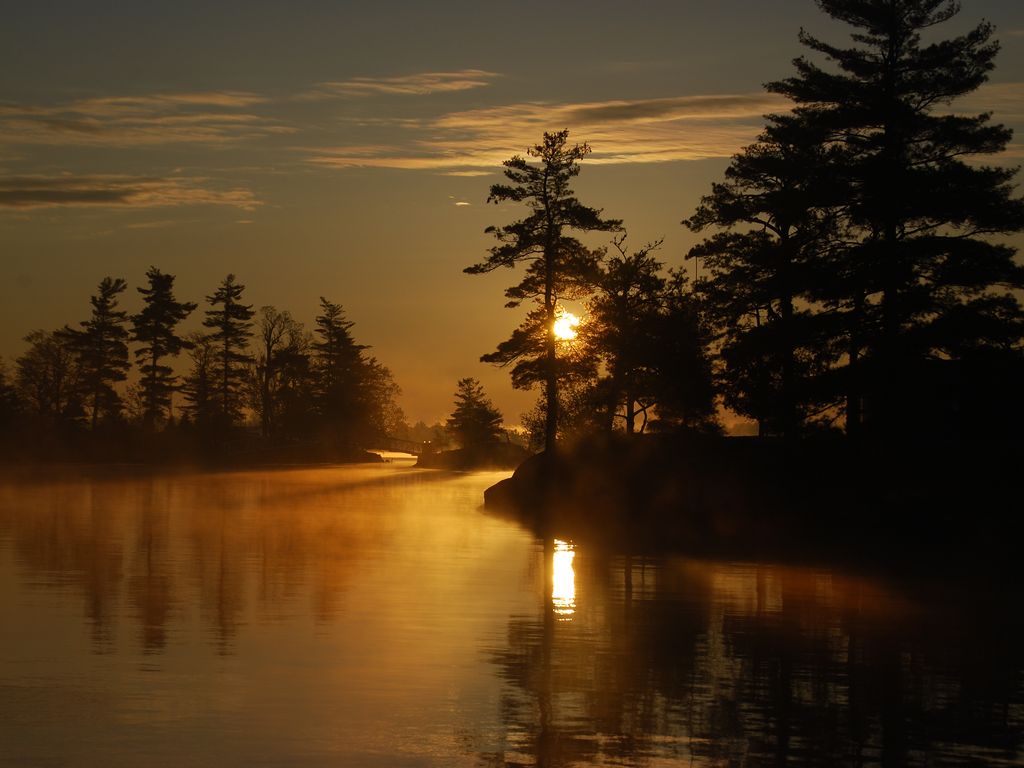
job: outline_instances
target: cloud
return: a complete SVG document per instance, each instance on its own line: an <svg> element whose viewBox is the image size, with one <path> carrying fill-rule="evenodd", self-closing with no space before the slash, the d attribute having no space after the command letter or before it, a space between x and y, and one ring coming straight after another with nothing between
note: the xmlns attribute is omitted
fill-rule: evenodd
<svg viewBox="0 0 1024 768"><path fill-rule="evenodd" d="M462 207L469 206L472 204L471 203L464 201L458 201L453 204L457 207Z"/></svg>
<svg viewBox="0 0 1024 768"><path fill-rule="evenodd" d="M294 132L293 127L244 110L267 101L265 97L247 92L199 92L87 98L62 104L43 106L22 104L0 103L0 145L31 145L142 146L181 143L192 143L218 145Z"/></svg>
<svg viewBox="0 0 1024 768"><path fill-rule="evenodd" d="M493 170L464 170L462 171L443 171L440 175L455 177L478 177L492 175Z"/></svg>
<svg viewBox="0 0 1024 768"><path fill-rule="evenodd" d="M421 95L468 90L487 86L494 79L500 76L496 73L475 69L468 69L450 72L431 72L392 77L357 77L342 81L334 81L322 82L297 97L302 100L318 100L345 97L362 97L374 95Z"/></svg>
<svg viewBox="0 0 1024 768"><path fill-rule="evenodd" d="M760 93L756 94L695 96L628 101L622 100L580 105L566 110L567 124L619 123L656 122L669 120L762 117L767 111L788 109L788 102L771 94Z"/></svg>
<svg viewBox="0 0 1024 768"><path fill-rule="evenodd" d="M975 91L953 102L953 111L959 114L974 114L991 111L993 122L1009 122L1024 123L1024 82L1006 82L1002 83L986 83Z"/></svg>
<svg viewBox="0 0 1024 768"><path fill-rule="evenodd" d="M318 166L335 168L366 167L433 170L451 175L476 175L497 168L511 155L535 144L544 131L568 127L577 141L587 141L593 148L592 161L598 163L646 163L728 157L755 139L762 126L764 113L787 110L789 102L770 93L713 95L561 104L525 103L455 112L417 122L415 127L402 125L395 128L406 128L407 140L391 144L330 147L313 151L308 161Z"/></svg>
<svg viewBox="0 0 1024 768"><path fill-rule="evenodd" d="M576 103L531 102L452 112L428 119L394 121L389 128L398 135L394 142L371 145L345 145L308 150L308 163L327 168L368 167L433 171L444 175L463 176L481 175L499 169L503 161L537 143L544 131L569 128L575 141L589 143L593 150L589 162L600 164L650 163L730 157L755 140L764 126L764 114L788 112L792 103L777 95L761 92ZM1024 83L988 84L954 104L956 111L969 114L992 110L995 122L1024 123ZM1008 159L1019 155L1019 146L1013 146L1002 156Z"/></svg>
<svg viewBox="0 0 1024 768"><path fill-rule="evenodd" d="M83 206L125 208L149 208L194 205L219 205L251 210L260 204L252 192L244 188L216 189L209 187L205 178L173 178L133 177L118 175L77 175L65 174L56 176L34 175L0 178L0 207L22 209L45 208L64 206Z"/></svg>

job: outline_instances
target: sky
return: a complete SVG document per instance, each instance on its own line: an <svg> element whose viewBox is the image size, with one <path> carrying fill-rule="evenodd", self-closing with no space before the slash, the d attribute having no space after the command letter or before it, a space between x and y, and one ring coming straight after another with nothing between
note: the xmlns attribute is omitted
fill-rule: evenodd
<svg viewBox="0 0 1024 768"><path fill-rule="evenodd" d="M737 151L757 137L765 113L784 110L787 103L764 91L762 83L791 75L799 28L834 42L844 42L849 31L821 14L812 0L630 2L363 2L298 0L288 2L3 0L0 57L0 355L9 362L23 352L25 334L86 319L90 295L105 275L128 279L123 305L134 313L142 304L136 290L151 264L176 276L177 297L202 303L227 273L236 274L254 308L272 304L312 327L320 295L343 305L356 339L393 370L409 422L443 420L450 412L457 380L476 376L512 425L537 396L512 390L507 371L478 362L518 325L524 311L504 309L503 289L518 281L518 272L465 276L462 269L485 258L492 241L483 229L522 217L521 206L486 204L489 186L501 180L501 162L540 141L543 132L570 128L570 138L593 147L575 187L581 201L623 221L635 246L664 237L659 258L677 267L696 238L681 226ZM990 83L957 104L963 111L990 111L1017 134L1001 163L1024 159L1024 4L1016 0L964 0L961 15L938 29L945 38L989 19L1003 47ZM202 305L184 328L200 329Z"/></svg>

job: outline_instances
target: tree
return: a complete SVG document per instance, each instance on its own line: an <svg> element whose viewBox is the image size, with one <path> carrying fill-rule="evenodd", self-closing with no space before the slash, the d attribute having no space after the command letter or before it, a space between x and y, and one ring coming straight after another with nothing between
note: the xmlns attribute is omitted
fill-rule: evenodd
<svg viewBox="0 0 1024 768"><path fill-rule="evenodd" d="M718 343L721 385L726 406L757 421L760 433L795 434L816 407L809 381L832 361L834 348L822 340L814 303L814 285L822 294L840 273L825 266L826 258L836 241L838 230L834 208L840 198L831 168L837 152L827 146L827 132L805 120L788 116L768 116L769 124L756 142L734 157L725 174L725 182L713 184L711 194L704 197L695 214L682 223L697 233L713 227L720 230L690 250L687 258L702 260L706 275L696 284Z"/></svg>
<svg viewBox="0 0 1024 768"><path fill-rule="evenodd" d="M76 356L68 336L61 332L48 332L37 330L26 336L24 340L30 347L15 362L15 386L19 395L29 412L46 419L70 421L80 417L82 411L80 395L82 390Z"/></svg>
<svg viewBox="0 0 1024 768"><path fill-rule="evenodd" d="M212 336L200 333L192 333L187 336L190 369L185 378L182 389L186 402L184 409L185 416L201 431L209 431L218 420L217 383L216 364L218 351Z"/></svg>
<svg viewBox="0 0 1024 768"><path fill-rule="evenodd" d="M21 403L16 389L11 380L6 362L0 357L0 437L6 436L13 426L16 418L21 409Z"/></svg>
<svg viewBox="0 0 1024 768"><path fill-rule="evenodd" d="M350 446L354 445L354 435L361 412L361 405L359 393L363 346L357 344L349 331L354 324L346 318L342 306L320 297L321 314L316 317L314 334L316 338L312 345L314 356L315 395L318 413L331 440Z"/></svg>
<svg viewBox="0 0 1024 768"><path fill-rule="evenodd" d="M321 297L321 314L316 317L315 340L312 344L315 400L324 435L329 441L350 449L363 447L384 436L393 434L404 426L405 418L396 400L401 391L390 370L375 358L366 354L367 346L356 343L350 331L354 323L346 319L342 306Z"/></svg>
<svg viewBox="0 0 1024 768"><path fill-rule="evenodd" d="M921 34L951 19L961 10L954 0L816 0L823 12L855 28L852 48L836 47L801 31L800 42L832 63L828 70L804 57L795 60L796 75L766 87L795 101L798 118L823 130L844 155L840 175L846 181L844 219L854 236L846 272L848 293L830 297L831 305L843 308L850 321L848 363L863 369L849 380L862 384L872 411L864 416L888 432L916 398L923 364L929 360L958 359L978 349L1020 346L1023 313L1012 291L1024 287L1024 268L1014 262L1015 248L988 238L1024 230L1024 201L1013 197L1014 168L984 166L979 159L1004 150L1012 131L992 122L989 114L969 116L951 112L950 104L986 82L999 46L991 38L994 27L984 22L959 36L926 44ZM848 408L847 421L860 416Z"/></svg>
<svg viewBox="0 0 1024 768"><path fill-rule="evenodd" d="M127 343L129 333L125 327L127 312L118 309L118 295L127 288L125 279L105 277L99 284L97 294L91 297L92 313L90 319L80 322L81 330L66 327L60 331L69 341L75 354L84 402L89 411L90 429L95 430L101 418L114 419L120 417L122 402L113 385L125 380L130 366Z"/></svg>
<svg viewBox="0 0 1024 768"><path fill-rule="evenodd" d="M503 432L502 426L503 416L486 395L480 382L474 378L464 378L459 380L455 397L455 408L446 423L447 430L464 449L478 450L498 442Z"/></svg>
<svg viewBox="0 0 1024 768"><path fill-rule="evenodd" d="M646 410L652 405L650 367L654 350L650 342L661 311L666 282L661 275L662 264L650 254L661 246L661 241L650 243L631 253L625 248L626 235L622 234L613 241L614 254L602 260L596 285L598 291L588 304L589 321L582 326L581 336L604 365L607 375L603 388L606 401L606 428L612 430L616 416L622 418L626 434L633 434L639 407L646 423Z"/></svg>
<svg viewBox="0 0 1024 768"><path fill-rule="evenodd" d="M546 401L545 448L554 449L557 435L559 371L558 346L555 329L560 297L585 294L597 261L597 254L569 232L615 231L621 222L601 218L601 210L584 206L575 196L570 183L579 173L579 163L591 150L586 144L567 146L568 130L545 134L542 143L527 150L528 156L540 160L537 165L518 155L504 162L504 174L511 184L493 184L487 201L497 204L508 201L526 204L530 212L528 216L504 227L490 227L485 231L494 235L498 242L485 260L465 269L468 274L488 273L501 267L513 268L525 262L526 268L522 281L506 290L507 307L515 308L527 299L539 305L497 353L483 356L482 360L506 365L524 357L529 363L513 373L517 387L543 383ZM525 338L526 333L539 334L540 344Z"/></svg>
<svg viewBox="0 0 1024 768"><path fill-rule="evenodd" d="M715 432L720 429L717 417L716 393L713 381L711 356L709 352L711 337L701 310L703 303L691 288L688 279L682 272L670 270L658 314L653 319L650 331L644 343L648 389L647 395L655 405L658 429L681 427Z"/></svg>
<svg viewBox="0 0 1024 768"><path fill-rule="evenodd" d="M257 348L254 355L251 400L253 409L259 417L263 437L267 438L282 433L287 425L294 426L297 421L305 421L304 415L309 412L309 339L301 323L293 319L289 312L277 310L274 306L263 306L259 313L257 323Z"/></svg>
<svg viewBox="0 0 1024 768"><path fill-rule="evenodd" d="M714 396L711 384L706 335L686 278L682 273L663 273L663 264L652 255L661 245L660 239L629 252L624 234L613 240L613 251L602 260L595 294L587 304L588 320L580 326L580 337L586 349L584 357L597 359L604 375L587 389L578 386L567 404L578 413L578 426L583 427L595 411L603 413L602 428L609 432L619 423L627 434L646 429L653 415L660 426L708 427L714 423Z"/></svg>
<svg viewBox="0 0 1024 768"><path fill-rule="evenodd" d="M144 305L142 311L131 317L133 327L132 340L143 345L135 351L141 373L140 394L143 407L142 420L147 429L152 429L156 424L170 409L172 393L177 389L177 379L171 367L160 362L167 357L175 357L184 349L188 348L190 343L176 334L176 328L198 305L191 302L178 302L173 295L174 276L163 273L155 267L150 267L146 274L149 286L136 289L143 295Z"/></svg>
<svg viewBox="0 0 1024 768"><path fill-rule="evenodd" d="M246 368L250 360L247 349L251 333L253 311L251 305L241 304L241 298L246 286L236 283L234 274L228 274L213 295L206 297L211 308L207 310L203 325L211 330L209 336L215 349L214 368L216 380L216 395L220 420L225 427L235 424L241 417Z"/></svg>
<svg viewBox="0 0 1024 768"><path fill-rule="evenodd" d="M362 360L360 383L361 418L357 422L358 430L357 435L365 445L384 436L396 434L402 430L406 422L405 415L397 401L402 390L395 380L391 370L372 356L364 356Z"/></svg>

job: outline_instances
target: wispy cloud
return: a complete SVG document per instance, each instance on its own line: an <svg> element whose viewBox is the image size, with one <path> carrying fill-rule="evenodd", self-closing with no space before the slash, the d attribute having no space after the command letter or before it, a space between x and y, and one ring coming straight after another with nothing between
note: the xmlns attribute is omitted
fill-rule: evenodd
<svg viewBox="0 0 1024 768"><path fill-rule="evenodd" d="M78 99L68 103L44 106L23 104L0 103L0 145L30 145L139 146L184 143L220 145L278 134L292 133L296 129L281 122L244 110L267 101L263 96L243 92L199 92Z"/></svg>
<svg viewBox="0 0 1024 768"><path fill-rule="evenodd" d="M35 175L0 178L0 207L21 209L44 208L62 206L82 206L128 208L149 208L194 205L218 205L250 210L258 206L259 202L250 190L242 188L217 189L211 186L206 178L172 178L134 177L119 175L79 175L64 174L55 176Z"/></svg>
<svg viewBox="0 0 1024 768"><path fill-rule="evenodd" d="M1006 82L1002 83L986 83L974 92L956 101L953 105L954 111L960 114L991 112L993 121L1002 122L1024 123L1024 82Z"/></svg>
<svg viewBox="0 0 1024 768"><path fill-rule="evenodd" d="M421 95L468 90L488 86L499 74L474 68L450 72L431 72L389 77L358 77L340 81L331 81L319 83L311 89L299 95L300 100L318 100L345 97L362 97L374 95Z"/></svg>
<svg viewBox="0 0 1024 768"><path fill-rule="evenodd" d="M758 135L765 113L786 110L790 104L780 97L765 93L753 93L561 104L527 103L450 113L434 119L418 121L414 130L408 130L407 140L391 144L329 147L315 151L308 160L321 167L366 167L428 169L459 175L482 173L477 169L498 167L505 158L535 143L545 130L569 127L578 141L588 141L594 149L592 160L599 163L644 163L731 156Z"/></svg>

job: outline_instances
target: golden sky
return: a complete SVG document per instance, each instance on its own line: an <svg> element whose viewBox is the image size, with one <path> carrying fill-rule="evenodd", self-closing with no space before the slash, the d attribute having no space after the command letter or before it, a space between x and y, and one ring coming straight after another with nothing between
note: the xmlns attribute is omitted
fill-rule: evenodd
<svg viewBox="0 0 1024 768"><path fill-rule="evenodd" d="M0 33L0 355L10 361L22 352L24 334L85 319L94 286L106 275L125 277L132 288L123 303L136 312L139 285L150 264L176 275L179 298L202 302L229 271L248 287L244 298L258 308L269 303L311 325L320 294L344 306L356 337L396 373L409 419L444 419L458 378L476 375L512 424L535 398L512 390L506 372L477 362L518 324L521 314L501 307L511 272L469 277L460 270L482 258L492 241L482 231L520 216L515 205L485 205L489 185L500 179L500 162L539 140L544 131L565 128L594 149L576 186L581 200L625 221L634 243L666 238L660 258L677 266L694 238L680 226L735 152L756 136L766 112L783 110L786 104L762 89L763 82L789 75L799 27L838 43L846 32L822 15L811 0L692 2L293 2L64 2L10 3ZM1017 0L965 0L961 17L939 29L946 37L988 18L1003 48L991 83L960 104L965 111L989 111L1019 132L1005 162L1024 156L1024 5ZM187 325L199 328L202 306Z"/></svg>

